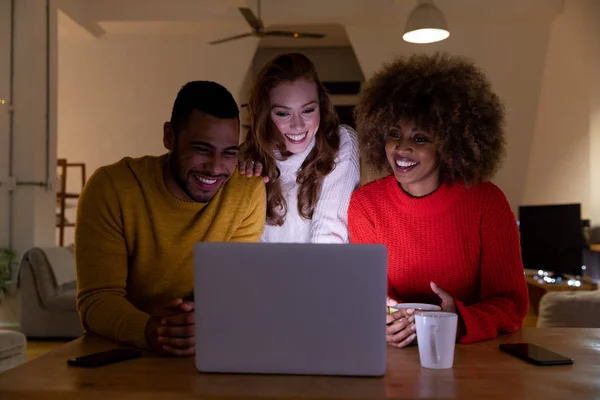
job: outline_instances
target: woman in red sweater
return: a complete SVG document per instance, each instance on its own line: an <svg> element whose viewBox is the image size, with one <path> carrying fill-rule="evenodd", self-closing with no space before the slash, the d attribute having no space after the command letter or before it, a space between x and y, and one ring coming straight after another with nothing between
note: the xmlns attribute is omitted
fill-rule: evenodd
<svg viewBox="0 0 600 400"><path fill-rule="evenodd" d="M373 167L390 171L391 175L365 185L353 193L349 208L349 227L351 243L382 243L388 248L388 302L421 302L439 304L442 310L459 314L458 343L470 343L496 337L500 333L519 330L528 308L528 295L520 251L518 227L508 202L501 190L489 180L496 172L504 155L503 106L483 73L466 59L437 53L400 58L384 67L367 84L356 111L357 127L366 160ZM387 342L403 348L415 339L413 310L402 310L388 315Z"/></svg>

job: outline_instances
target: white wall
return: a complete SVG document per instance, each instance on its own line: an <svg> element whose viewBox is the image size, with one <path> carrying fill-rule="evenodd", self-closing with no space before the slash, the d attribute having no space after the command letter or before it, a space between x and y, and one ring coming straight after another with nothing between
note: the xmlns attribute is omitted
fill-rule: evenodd
<svg viewBox="0 0 600 400"><path fill-rule="evenodd" d="M519 205L577 202L582 204L582 218L592 218L592 224L600 224L600 112L598 82L600 38L598 32L599 2L592 0L566 0L563 13L556 15L545 13L535 19L469 19L450 21L451 37L447 40L436 44L414 45L401 41L403 27L399 24L396 28L353 25L346 27L358 59L367 78L384 62L390 60L397 54L441 50L470 57L487 73L496 91L505 103L507 110L508 159L494 181L503 189L516 213ZM378 176L370 172L364 182ZM595 92L594 105L590 98ZM596 54L593 64L591 54Z"/></svg>
<svg viewBox="0 0 600 400"><path fill-rule="evenodd" d="M566 0L563 12L557 15L547 10L534 17L510 18L489 13L480 18L468 16L450 20L452 36L444 42L430 45L413 45L402 41L402 25L364 23L345 26L363 74L367 78L394 55L423 51L431 52L440 49L473 58L486 72L507 107L508 158L495 181L505 192L515 212L521 204L576 201L583 204L583 218L591 218L596 225L600 220L600 101L596 71L600 70L598 51L600 47L597 30L599 3L594 0ZM229 87L240 102L245 103L252 71L247 68L252 62L257 42L249 39L214 47L205 45L208 36L112 36L98 40L61 40L59 50L59 132L58 155L73 161L86 161L90 172L101 165L116 161L126 155L158 154L163 151L160 138L162 123L168 118L174 96L181 85L190 79L215 79ZM331 74L320 70L323 80L340 79L352 68L334 68ZM253 65L262 63L280 49L262 49ZM374 178L367 172L364 181ZM311 55L317 64L320 56ZM587 38L586 46L582 44L582 37Z"/></svg>
<svg viewBox="0 0 600 400"><path fill-rule="evenodd" d="M253 68L255 76L263 66L273 58L282 53L295 52L299 52L307 56L314 63L320 78L323 81L337 82L350 81L364 81L364 76L352 47L337 47L319 48L315 47L305 48L283 48L261 47L256 52L253 62Z"/></svg>
<svg viewBox="0 0 600 400"><path fill-rule="evenodd" d="M162 144L162 126L170 117L173 102L179 89L187 82L193 80L214 80L226 86L238 100L244 76L256 48L243 41L227 45L211 47L204 44L204 39L189 37L162 38L158 37L122 37L99 40L75 41L64 39L59 42L59 135L58 156L74 162L85 161L90 172L103 165L114 162L125 156L159 155L165 151Z"/></svg>
<svg viewBox="0 0 600 400"><path fill-rule="evenodd" d="M546 56L541 93L527 172L527 178L523 202L528 204L563 203L578 202L582 203L582 218L589 218L600 210L600 203L593 204L590 192L593 182L590 166L593 155L590 151L591 129L591 93L590 88L600 64L593 71L588 52L592 46L600 47L600 36L595 36L595 43L587 40L598 20L587 21L585 6L588 0L573 0L565 2L564 12L555 19L550 28L549 44ZM594 217L593 223L597 225L600 221ZM600 152L595 156L600 159Z"/></svg>
<svg viewBox="0 0 600 400"><path fill-rule="evenodd" d="M54 1L50 1L49 27L47 32L46 2L35 0L15 1L14 54L13 99L9 98L10 66L10 1L2 0L1 5L2 38L0 42L0 98L5 99L5 104L0 104L0 184L0 248L9 246L20 256L32 246L54 244L54 167L56 163L56 11ZM12 146L12 175L17 184L12 193L14 207L11 215L13 232L9 232L9 192L8 188L10 149ZM13 107L13 139L10 145L9 104ZM50 171L48 185L46 179L46 170ZM48 56L49 70L46 64Z"/></svg>
<svg viewBox="0 0 600 400"><path fill-rule="evenodd" d="M514 208L522 201L525 184L525 177L523 173L527 167L528 156L530 151L547 43L549 19L504 21L466 19L452 22L450 38L443 42L425 45L408 44L402 40L403 28L400 24L394 28L353 25L346 28L358 59L367 78L377 71L382 63L392 60L396 55L441 50L471 58L487 73L495 90L505 103L507 111L507 122L508 158L495 181L504 191ZM363 182L378 176L369 171Z"/></svg>
<svg viewBox="0 0 600 400"><path fill-rule="evenodd" d="M72 162L86 162L88 176L99 167L114 162L126 156L159 155L166 151L162 144L162 127L164 122L169 120L173 102L179 89L187 82L193 80L215 80L228 88L239 102L243 79L251 64L257 42L251 39L238 41L218 46L208 46L206 37L193 35L149 36L121 36L87 40L63 38L59 41L58 142L58 156ZM69 171L68 191L79 191L79 182L75 171ZM65 244L72 242L72 229L68 229ZM70 211L68 218L74 221L74 212Z"/></svg>
<svg viewBox="0 0 600 400"><path fill-rule="evenodd" d="M590 216L594 227L592 240L597 243L600 243L600 71L600 23L600 2L596 0L587 0L584 6L583 15L588 34L585 36L587 43L585 57L585 64L588 68L586 75L589 79L588 84L590 95L590 146L589 150L590 170Z"/></svg>
<svg viewBox="0 0 600 400"><path fill-rule="evenodd" d="M3 227L0 231L0 248L7 247L9 233L7 228L9 213L8 191L6 185L8 181L9 157L8 158L9 138L9 115L8 111L9 103L10 69L10 26L11 2L7 0L0 0L0 153L0 226Z"/></svg>
<svg viewBox="0 0 600 400"><path fill-rule="evenodd" d="M54 244L55 224L54 214L55 196L53 175L56 162L56 9L54 0L48 2L49 15L47 19L47 2L37 0L21 0L14 3L14 36L13 45L14 75L10 77L10 31L11 1L0 0L0 98L6 101L0 108L0 248L9 247L20 257L33 246L45 246ZM0 325L12 326L18 319L18 298L13 296L2 303L0 310ZM10 132L9 103L13 110L12 136ZM16 182L16 187L8 188L9 174ZM10 97L9 87L13 81L13 98Z"/></svg>

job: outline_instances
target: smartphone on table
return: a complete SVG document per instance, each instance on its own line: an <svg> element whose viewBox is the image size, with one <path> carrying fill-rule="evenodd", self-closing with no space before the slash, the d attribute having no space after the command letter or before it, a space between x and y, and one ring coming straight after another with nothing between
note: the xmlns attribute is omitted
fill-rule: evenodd
<svg viewBox="0 0 600 400"><path fill-rule="evenodd" d="M142 356L142 352L137 350L121 349L118 348L77 357L71 358L67 360L68 365L82 367L87 367L92 368L106 365L137 358Z"/></svg>
<svg viewBox="0 0 600 400"><path fill-rule="evenodd" d="M569 365L574 363L574 360L568 357L559 354L534 344L530 343L512 343L508 344L500 344L499 346L500 350L533 364L541 366L558 365Z"/></svg>

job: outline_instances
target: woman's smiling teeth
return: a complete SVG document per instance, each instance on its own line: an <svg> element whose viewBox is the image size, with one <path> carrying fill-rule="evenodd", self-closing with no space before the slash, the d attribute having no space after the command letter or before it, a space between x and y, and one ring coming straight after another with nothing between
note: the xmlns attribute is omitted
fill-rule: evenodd
<svg viewBox="0 0 600 400"><path fill-rule="evenodd" d="M408 160L396 160L396 164L398 167L405 168L412 167L418 164L417 162Z"/></svg>
<svg viewBox="0 0 600 400"><path fill-rule="evenodd" d="M295 142L300 142L304 140L307 136L308 132L303 132L305 133L297 134L285 134L285 135L290 141Z"/></svg>

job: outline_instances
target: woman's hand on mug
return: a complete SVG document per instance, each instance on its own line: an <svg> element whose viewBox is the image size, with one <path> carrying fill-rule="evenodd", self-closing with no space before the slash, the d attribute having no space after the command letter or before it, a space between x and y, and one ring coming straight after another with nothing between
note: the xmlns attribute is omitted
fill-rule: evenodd
<svg viewBox="0 0 600 400"><path fill-rule="evenodd" d="M393 299L388 296L386 300L386 305L388 308L392 308L398 305L399 303L397 301Z"/></svg>
<svg viewBox="0 0 600 400"><path fill-rule="evenodd" d="M263 166L261 162L256 162L253 160L242 160L240 159L238 163L238 169L240 174L249 177L256 177L261 176L263 170ZM269 180L269 177L263 176L263 180L266 184Z"/></svg>
<svg viewBox="0 0 600 400"><path fill-rule="evenodd" d="M452 296L447 293L436 285L434 282L430 282L430 286L432 290L441 300L440 306L442 310L446 312L457 313L457 309Z"/></svg>
<svg viewBox="0 0 600 400"><path fill-rule="evenodd" d="M416 327L414 323L414 309L401 309L387 315L386 320L387 325L386 330L386 342L391 345L400 348L405 347L413 342L416 337Z"/></svg>
<svg viewBox="0 0 600 400"><path fill-rule="evenodd" d="M441 305L442 311L454 313L458 314L457 310L456 305L451 295L450 295L440 288L433 282L431 282L430 286L433 292L439 296L441 300ZM466 333L466 327L463 320L459 314L458 318L457 329L457 338L463 337Z"/></svg>

